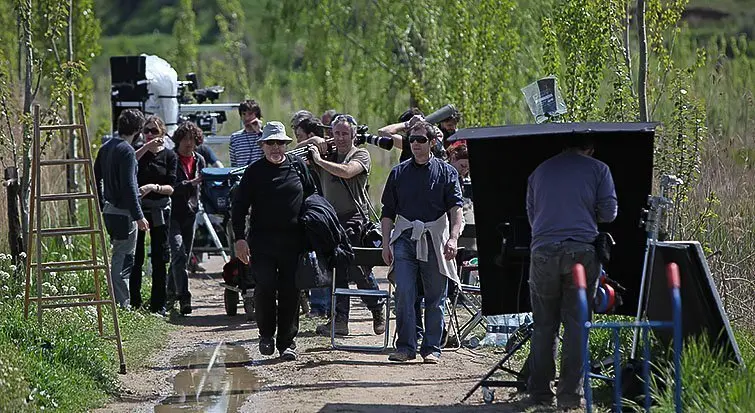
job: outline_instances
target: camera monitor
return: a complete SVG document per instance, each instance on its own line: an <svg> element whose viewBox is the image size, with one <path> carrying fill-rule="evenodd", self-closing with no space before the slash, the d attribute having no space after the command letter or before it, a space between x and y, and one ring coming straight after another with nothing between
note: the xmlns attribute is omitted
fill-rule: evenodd
<svg viewBox="0 0 755 413"><path fill-rule="evenodd" d="M652 190L655 123L544 123L462 129L448 139L452 142L458 140L467 140L473 189L483 315L493 315L531 311L528 285L530 229L526 211L527 178L540 163L560 152L568 140L587 133L595 142L595 158L604 162L610 167L615 183L618 200L618 217L613 223L600 226L600 230L610 232L616 241L607 270L608 275L627 289L617 313L627 315L636 315L646 240L646 232L640 225L641 211L647 207L647 199ZM502 249L503 238L507 243Z"/></svg>
<svg viewBox="0 0 755 413"><path fill-rule="evenodd" d="M672 261L679 265L681 282L680 287L682 307L682 328L684 337L706 335L713 348L722 349L724 356L741 365L742 359L727 316L724 310L700 243L693 241L674 241L670 242L657 242L655 250L652 278L647 284L649 292L646 313L649 320L668 321L672 319L672 304L665 274L665 266ZM669 346L673 337L671 330L658 330L653 333L664 345Z"/></svg>

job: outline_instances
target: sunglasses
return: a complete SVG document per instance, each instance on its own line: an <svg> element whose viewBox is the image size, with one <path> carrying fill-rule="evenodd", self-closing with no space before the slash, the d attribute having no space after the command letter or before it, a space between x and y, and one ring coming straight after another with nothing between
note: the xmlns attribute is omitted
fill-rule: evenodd
<svg viewBox="0 0 755 413"><path fill-rule="evenodd" d="M426 136L418 135L412 135L408 137L409 143L413 143L416 142L422 144L424 144L428 142L428 138Z"/></svg>
<svg viewBox="0 0 755 413"><path fill-rule="evenodd" d="M264 143L271 146L278 145L278 146L282 146L286 145L287 142L283 140L265 140Z"/></svg>
<svg viewBox="0 0 755 413"><path fill-rule="evenodd" d="M350 115L346 114L342 114L337 116L331 121L331 127L336 125L337 123L345 121L350 124L356 126L357 124L356 120Z"/></svg>
<svg viewBox="0 0 755 413"><path fill-rule="evenodd" d="M150 134L155 135L159 134L159 129L157 128L144 128L143 131L144 134Z"/></svg>

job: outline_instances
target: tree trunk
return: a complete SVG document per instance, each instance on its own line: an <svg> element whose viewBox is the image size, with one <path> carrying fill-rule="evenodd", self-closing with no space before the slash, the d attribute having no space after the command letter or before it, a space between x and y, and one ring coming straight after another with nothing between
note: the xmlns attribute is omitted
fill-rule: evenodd
<svg viewBox="0 0 755 413"><path fill-rule="evenodd" d="M26 119L30 118L33 95L33 57L32 42L31 19L31 11L32 9L31 0L25 0L25 5L21 11L25 14L22 18L23 32L23 37L19 39L22 42L25 56L24 93L23 112ZM29 206L31 167L31 153L32 148L31 141L33 137L32 125L28 122L23 122L23 139L24 145L21 184L21 195L20 200L22 212L22 227L24 239L24 244L28 252Z"/></svg>
<svg viewBox="0 0 755 413"><path fill-rule="evenodd" d="M645 0L638 0L637 9L637 14L639 41L639 71L638 78L639 100L640 122L648 122L647 91L647 71L648 67L647 60L647 44L645 18Z"/></svg>
<svg viewBox="0 0 755 413"><path fill-rule="evenodd" d="M69 0L69 9L67 35L67 58L68 62L73 62L73 0ZM78 185L75 165L66 165L67 187L67 192L71 193L78 192ZM72 129L69 136L68 157L70 159L77 158L77 153L78 139L76 131ZM68 106L68 122L71 124L75 123L74 104L74 86L72 82L69 87ZM71 226L77 226L77 213L76 200L70 199L68 203L69 222Z"/></svg>
<svg viewBox="0 0 755 413"><path fill-rule="evenodd" d="M4 179L7 186L7 207L8 225L9 229L8 238L11 254L15 262L18 263L20 253L25 251L24 246L23 237L21 232L20 213L18 204L20 189L18 177L18 170L14 167L7 167L4 172Z"/></svg>

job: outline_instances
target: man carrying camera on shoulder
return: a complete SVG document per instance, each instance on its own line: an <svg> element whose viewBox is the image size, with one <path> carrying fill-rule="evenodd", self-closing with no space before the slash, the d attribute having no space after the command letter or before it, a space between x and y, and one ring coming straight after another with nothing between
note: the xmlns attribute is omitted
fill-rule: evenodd
<svg viewBox="0 0 755 413"><path fill-rule="evenodd" d="M355 246L363 246L365 224L369 221L369 212L367 186L371 163L370 153L365 149L354 147L354 141L357 131L357 123L351 115L337 115L331 123L336 150L335 157L331 160L322 158L320 143L325 141L321 138L314 138L309 147L311 160L320 177L324 197L333 205L341 224L349 235L351 244ZM348 288L349 281L355 282L358 288L376 290L380 289L370 267L351 266L346 272L336 271L336 288ZM335 325L336 335L349 335L348 321L350 302L349 297L339 295L336 304ZM377 335L385 332L386 325L383 303L375 297L364 297L363 301L373 314L373 330ZM330 322L317 327L316 332L321 335L330 336Z"/></svg>
<svg viewBox="0 0 755 413"><path fill-rule="evenodd" d="M417 298L418 278L424 291L425 307L425 330L420 351L425 363L436 364L440 359L442 337L444 329L444 303L449 279L459 284L455 262L457 243L461 230L463 201L457 172L452 166L432 155L431 150L437 139L435 127L425 121L416 121L409 126L408 140L414 157L399 164L391 170L383 192L382 200L383 206L382 213L383 257L386 264L391 266L389 274L396 286L397 333L396 351L389 356L389 360L403 362L416 358L417 340L415 304Z"/></svg>

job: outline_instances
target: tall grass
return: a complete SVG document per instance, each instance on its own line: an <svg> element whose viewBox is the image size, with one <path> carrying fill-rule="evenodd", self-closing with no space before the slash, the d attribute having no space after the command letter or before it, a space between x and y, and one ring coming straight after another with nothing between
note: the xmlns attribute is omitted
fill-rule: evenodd
<svg viewBox="0 0 755 413"><path fill-rule="evenodd" d="M755 411L755 359L752 347L753 336L739 333L738 342L747 343L742 349L744 366L735 365L720 349L713 348L704 337L686 342L684 348L682 358L682 377L683 391L682 396L683 412L702 412L735 413ZM652 384L652 397L655 404L653 411L664 412L674 412L673 386L660 386L661 383L673 383L673 369L666 365L660 378Z"/></svg>

